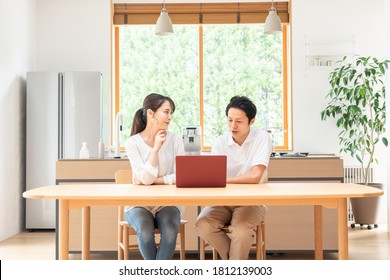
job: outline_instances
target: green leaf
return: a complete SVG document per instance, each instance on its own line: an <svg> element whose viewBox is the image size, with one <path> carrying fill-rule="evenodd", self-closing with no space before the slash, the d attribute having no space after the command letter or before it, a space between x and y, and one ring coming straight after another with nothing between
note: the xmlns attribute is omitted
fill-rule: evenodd
<svg viewBox="0 0 390 280"><path fill-rule="evenodd" d="M368 57L357 57L354 62L348 63L344 57L344 65L331 73L329 82L331 86L331 91L326 95L331 98L326 108L326 113L320 116L328 116L337 117L336 125L340 131L338 135L339 140L340 152L349 153L360 162L366 164L365 153L369 153L372 160L373 146L382 141L385 146L389 146L387 138L382 136L385 131L386 112L384 78L390 62L389 60L381 61L374 57L366 56Z"/></svg>
<svg viewBox="0 0 390 280"><path fill-rule="evenodd" d="M387 138L383 137L382 140L383 144L387 147L388 146L388 142Z"/></svg>

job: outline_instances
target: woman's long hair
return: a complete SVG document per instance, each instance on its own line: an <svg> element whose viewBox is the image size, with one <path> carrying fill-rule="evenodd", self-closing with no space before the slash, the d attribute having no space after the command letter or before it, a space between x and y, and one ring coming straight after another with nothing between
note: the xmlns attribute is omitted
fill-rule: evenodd
<svg viewBox="0 0 390 280"><path fill-rule="evenodd" d="M147 120L146 114L148 109L150 109L154 112L156 112L162 105L164 103L168 100L170 104L172 109L172 114L175 110L175 105L173 101L170 97L164 96L156 93L152 93L145 97L143 104L143 107L139 109L135 112L132 125L131 134L130 136L134 135L142 131L146 128Z"/></svg>

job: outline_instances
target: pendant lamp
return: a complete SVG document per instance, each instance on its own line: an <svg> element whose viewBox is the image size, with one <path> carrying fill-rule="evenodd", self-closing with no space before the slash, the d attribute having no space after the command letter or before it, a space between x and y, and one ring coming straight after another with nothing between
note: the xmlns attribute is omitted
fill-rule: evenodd
<svg viewBox="0 0 390 280"><path fill-rule="evenodd" d="M173 29L172 22L165 7L165 0L164 0L162 9L159 17L157 20L155 31L155 34L161 36L165 36L169 35L173 33Z"/></svg>
<svg viewBox="0 0 390 280"><path fill-rule="evenodd" d="M278 16L276 8L274 8L274 5L272 0L272 6L269 11L269 13L266 19L264 29L264 33L267 34L278 34L278 33L282 32L282 27L280 17Z"/></svg>

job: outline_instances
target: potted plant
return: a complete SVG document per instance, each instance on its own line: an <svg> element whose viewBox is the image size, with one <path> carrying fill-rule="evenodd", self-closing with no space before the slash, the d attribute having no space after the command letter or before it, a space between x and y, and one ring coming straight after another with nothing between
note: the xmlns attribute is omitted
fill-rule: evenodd
<svg viewBox="0 0 390 280"><path fill-rule="evenodd" d="M360 163L364 180L362 184L379 187L383 184L368 184L369 171L374 162L378 163L375 153L375 148L377 144L382 143L387 147L388 141L384 135L385 131L386 112L385 95L385 86L383 80L390 61L386 60L381 61L373 57L369 56L367 57L358 57L350 62L346 56L339 62L339 66L330 72L329 77L329 83L331 87L326 97L330 99L328 105L321 113L321 119L333 118L336 119L336 124L340 131L339 136L340 152L348 153ZM363 225L367 224L369 229L371 229L370 224L375 223L377 198L358 198L351 200L355 223ZM364 203L368 203L371 205L363 205L364 209L360 210L359 207ZM371 214L369 209L373 210L372 216Z"/></svg>

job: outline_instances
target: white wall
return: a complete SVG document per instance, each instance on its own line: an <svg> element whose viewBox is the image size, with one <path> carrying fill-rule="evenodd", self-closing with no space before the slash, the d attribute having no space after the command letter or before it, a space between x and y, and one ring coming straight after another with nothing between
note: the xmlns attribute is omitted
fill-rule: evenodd
<svg viewBox="0 0 390 280"><path fill-rule="evenodd" d="M37 49L36 56L37 62L35 71L98 71L103 73L103 88L104 100L109 100L109 96L111 76L110 52L111 42L111 27L110 22L111 14L111 5L110 0L37 0ZM110 121L108 117L103 121L104 139L106 146L109 142L109 134L108 129ZM109 115L110 108L104 109L104 116Z"/></svg>
<svg viewBox="0 0 390 280"><path fill-rule="evenodd" d="M25 124L24 104L25 98L25 83L26 71L33 66L35 33L35 0L0 0L0 240L7 238L20 232L24 225L24 216L22 194L24 187L24 164L25 138L24 134Z"/></svg>
<svg viewBox="0 0 390 280"><path fill-rule="evenodd" d="M110 0L37 0L37 50L36 54L37 60L36 70L43 71L99 71L103 72L104 77L110 78Z"/></svg>
<svg viewBox="0 0 390 280"><path fill-rule="evenodd" d="M25 115L23 114L25 98L25 79L27 71L101 71L107 80L110 76L110 0L8 0L0 0L0 118L0 241L21 231L24 227L24 201L21 196L25 186Z"/></svg>
<svg viewBox="0 0 390 280"><path fill-rule="evenodd" d="M369 55L384 57L384 33L383 0L363 0L359 1L349 0L292 0L292 32L293 40L292 44L293 74L293 100L294 150L301 151L334 153L339 149L337 136L338 132L334 121L320 121L320 111L324 109L326 104L325 96L329 88L327 84L328 70L316 69L309 69L306 74L306 62L305 58L306 52L305 41L307 37L310 43L323 42L340 42L351 39L353 35L356 41L355 48L357 53L361 55Z"/></svg>
<svg viewBox="0 0 390 280"><path fill-rule="evenodd" d="M385 43L384 0L362 0L358 1L352 0L292 0L292 21L293 97L293 142L295 151L317 153L338 153L339 149L337 136L339 132L333 120L321 121L320 113L326 106L325 97L329 88L327 81L329 70L317 69L310 69L306 72L306 39L311 43L331 42L337 44L341 42L355 40L355 52L360 55L369 55L383 58L385 54ZM377 155L380 165L375 166L374 173L374 181L387 184L387 161L385 147L379 147ZM386 199L382 197L381 202L379 223L386 223ZM346 154L343 155L345 165L359 165ZM340 49L344 52L344 44L340 44Z"/></svg>

